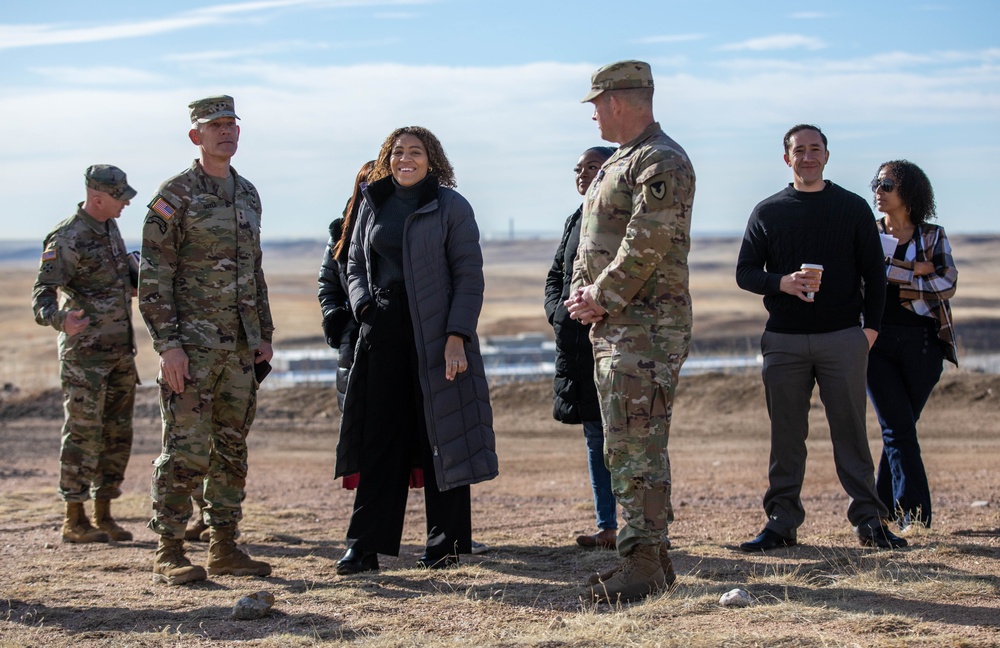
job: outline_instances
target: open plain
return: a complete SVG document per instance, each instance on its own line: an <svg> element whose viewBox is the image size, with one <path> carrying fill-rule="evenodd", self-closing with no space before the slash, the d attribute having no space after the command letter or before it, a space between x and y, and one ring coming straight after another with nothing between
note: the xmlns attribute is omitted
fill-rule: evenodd
<svg viewBox="0 0 1000 648"><path fill-rule="evenodd" d="M847 501L835 475L822 403L814 398L804 499L808 517L799 534L800 546L751 556L734 548L760 531L768 455L768 423L759 376L708 374L681 379L670 440L676 519L670 530L678 587L640 603L612 607L590 604L583 595L586 575L615 563L614 552L579 550L572 538L595 527L581 428L553 422L548 382L512 383L492 387L501 474L496 480L473 487L474 538L491 546L489 554L464 558L457 569L438 572L416 569L424 525L422 491L411 492L401 556L381 558L381 573L343 578L335 574L354 495L332 479L339 413L331 390L319 387L263 389L250 443L250 472L241 541L245 550L274 564L271 578L219 577L191 587L170 588L150 583L154 535L148 529L150 463L159 451L159 416L153 387L157 359L137 317L141 386L133 455L117 512L137 540L115 545L60 544L61 505L56 494L60 416L54 331L34 325L29 308L34 262L0 260L0 485L0 646L121 646L216 645L303 646L323 643L380 646L1000 646L1000 376L949 368L932 397L921 423L921 440L935 503L934 527L910 535L910 548L888 552L859 548L845 518ZM760 299L736 289L733 276L737 239L696 239L691 258L696 318L693 353L754 354L764 318ZM486 243L487 294L480 330L484 336L546 330L540 304L554 240ZM265 248L265 265L277 327L275 348L322 346L314 282L323 246L304 242ZM997 237L953 236L960 273L959 294L953 302L963 355L995 353L1000 314ZM234 621L229 614L238 598L265 589L277 598L271 615L255 621ZM718 606L719 595L739 586L749 593L752 606L737 609ZM873 454L882 448L874 417L869 411L869 435ZM191 558L204 561L205 546L194 544Z"/></svg>

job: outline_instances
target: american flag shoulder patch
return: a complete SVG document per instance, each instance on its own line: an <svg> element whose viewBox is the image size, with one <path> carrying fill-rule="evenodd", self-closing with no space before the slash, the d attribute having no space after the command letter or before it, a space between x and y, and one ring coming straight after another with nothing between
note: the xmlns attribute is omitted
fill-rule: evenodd
<svg viewBox="0 0 1000 648"><path fill-rule="evenodd" d="M57 259L57 251L54 249L44 250L41 257L41 261L51 261Z"/></svg>
<svg viewBox="0 0 1000 648"><path fill-rule="evenodd" d="M165 200L161 197L158 196L149 206L151 210L158 214L166 220L170 220L175 213L175 209Z"/></svg>

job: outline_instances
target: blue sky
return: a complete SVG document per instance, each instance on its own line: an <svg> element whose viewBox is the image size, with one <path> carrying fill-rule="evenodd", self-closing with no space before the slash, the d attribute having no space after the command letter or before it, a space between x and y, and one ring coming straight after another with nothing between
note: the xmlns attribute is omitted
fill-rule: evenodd
<svg viewBox="0 0 1000 648"><path fill-rule="evenodd" d="M583 149L601 143L588 105L579 104L595 68L618 59L637 58L651 62L656 83L655 113L663 128L688 150L698 177L693 226L697 234L740 234L752 206L790 181L779 141L790 124L819 123L831 140L826 177L869 198L868 183L882 160L908 158L927 170L937 193L940 223L953 232L1000 232L993 182L1000 180L1000 3L987 0L880 4L850 0L828 3L719 1L565 2L508 0L305 0L230 2L105 2L7 2L0 20L0 190L5 198L3 238L40 240L54 223L71 214L83 195L82 172L92 162L122 166L139 195L119 221L126 238L138 238L146 205L161 181L187 167L198 151L187 139L187 102L221 92L235 96L243 131L234 166L257 185L263 199L265 239L322 238L329 220L341 211L359 164L374 156L386 134L398 125L421 124L438 134L456 170L460 190L474 206L484 236L506 236L512 224L517 234L556 234L580 200L573 187L572 168Z"/></svg>

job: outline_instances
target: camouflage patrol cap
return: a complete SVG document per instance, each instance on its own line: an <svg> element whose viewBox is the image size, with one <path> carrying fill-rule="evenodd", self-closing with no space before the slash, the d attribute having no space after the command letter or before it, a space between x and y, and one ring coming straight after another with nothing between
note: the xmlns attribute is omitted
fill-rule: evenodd
<svg viewBox="0 0 1000 648"><path fill-rule="evenodd" d="M98 164L88 167L85 173L86 186L91 189L106 193L116 200L123 201L129 201L138 194L127 182L127 175L120 169L112 165Z"/></svg>
<svg viewBox="0 0 1000 648"><path fill-rule="evenodd" d="M191 123L207 123L222 117L231 117L239 119L234 110L234 101L233 97L226 95L205 98L193 101L189 105Z"/></svg>
<svg viewBox="0 0 1000 648"><path fill-rule="evenodd" d="M590 102L606 90L615 90L639 88L653 88L653 80L649 64L641 61L633 60L626 60L609 64L600 68L592 74L592 84L591 91L582 99L581 103Z"/></svg>

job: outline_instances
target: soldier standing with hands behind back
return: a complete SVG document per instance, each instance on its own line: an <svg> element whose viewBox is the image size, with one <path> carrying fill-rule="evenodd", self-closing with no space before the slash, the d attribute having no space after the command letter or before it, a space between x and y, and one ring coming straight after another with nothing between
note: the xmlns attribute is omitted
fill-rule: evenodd
<svg viewBox="0 0 1000 648"><path fill-rule="evenodd" d="M33 310L37 323L59 329L60 376L64 398L65 419L60 452L60 495L67 504L62 532L63 542L82 543L132 540L132 534L119 526L111 516L110 501L121 496L120 488L130 455L133 437L132 419L137 381L134 335L131 320L132 288L126 249L115 221L137 192L127 184L126 174L116 167L102 164L89 167L85 172L86 200L78 205L77 214L61 222L45 239L38 277L33 289ZM92 494L95 500L94 527L84 513L84 503Z"/></svg>
<svg viewBox="0 0 1000 648"><path fill-rule="evenodd" d="M695 189L695 173L685 150L661 130L652 113L653 81L649 64L639 61L623 61L602 67L592 75L592 88L582 101L594 103L594 114L602 139L620 144L618 150L605 162L585 195L579 252L575 261L571 297L565 303L572 317L592 326L597 383L604 425L606 458L616 499L621 504L625 523L616 540L622 564L590 578L592 598L613 603L639 598L672 585L676 577L668 555L668 524L672 521L670 464L667 448L673 401L681 366L687 356L691 336L692 316L687 259L690 246L690 221Z"/></svg>
<svg viewBox="0 0 1000 648"><path fill-rule="evenodd" d="M232 96L216 96L192 102L189 106L192 125L188 138L199 148L200 158L186 171L164 182L151 202L144 226L139 291L140 309L160 359L160 401L163 420L163 449L153 468L152 489L154 516L148 526L160 536L154 567L154 581L174 585L205 579L208 575L267 576L271 565L251 559L236 546L237 523L241 520L247 469L247 433L255 415L259 370L270 365L273 327L261 261L261 204L256 188L230 166L240 135ZM211 533L207 569L191 564L183 552L185 526L192 513L191 495L199 483L204 484L205 517Z"/></svg>

